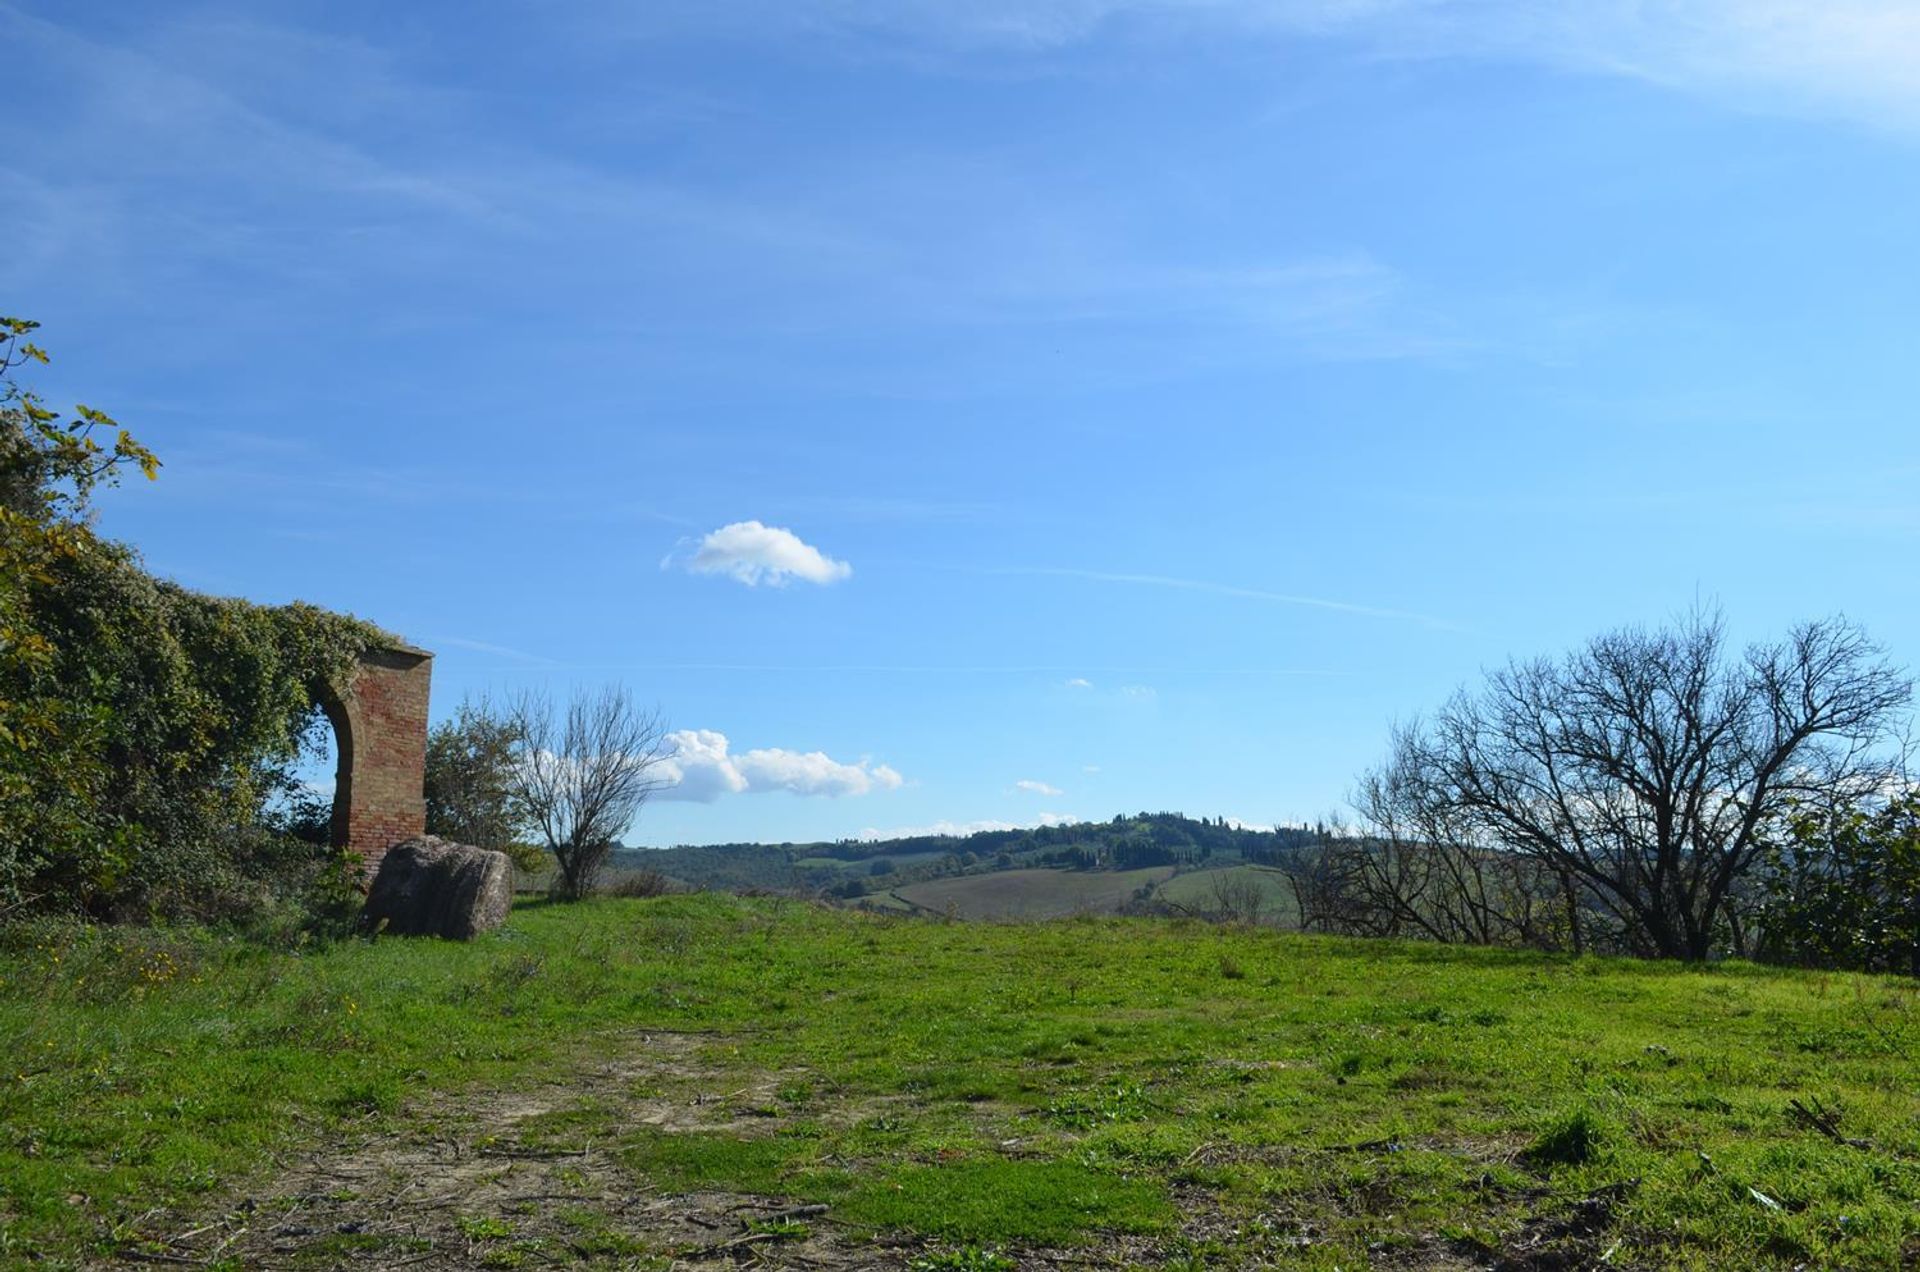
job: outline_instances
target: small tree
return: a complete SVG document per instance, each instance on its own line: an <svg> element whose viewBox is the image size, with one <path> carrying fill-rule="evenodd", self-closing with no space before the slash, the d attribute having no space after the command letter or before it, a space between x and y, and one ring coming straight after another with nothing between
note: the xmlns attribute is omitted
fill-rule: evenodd
<svg viewBox="0 0 1920 1272"><path fill-rule="evenodd" d="M1212 871L1210 880L1211 912L1217 922L1257 926L1267 905L1268 897L1259 879L1251 870L1230 868Z"/></svg>
<svg viewBox="0 0 1920 1272"><path fill-rule="evenodd" d="M559 866L551 891L559 899L580 899L590 893L619 836L628 829L651 793L665 784L656 770L670 755L666 726L658 712L638 708L626 687L611 684L591 693L575 693L559 717L545 692L525 691L512 700L505 715L514 737L513 797L529 824L544 840Z"/></svg>
<svg viewBox="0 0 1920 1272"><path fill-rule="evenodd" d="M513 721L500 713L486 697L463 700L454 719L436 725L428 738L424 789L428 833L473 846L507 853L524 869L534 869L542 863L542 850L522 842L527 828L523 811L515 797L518 736Z"/></svg>

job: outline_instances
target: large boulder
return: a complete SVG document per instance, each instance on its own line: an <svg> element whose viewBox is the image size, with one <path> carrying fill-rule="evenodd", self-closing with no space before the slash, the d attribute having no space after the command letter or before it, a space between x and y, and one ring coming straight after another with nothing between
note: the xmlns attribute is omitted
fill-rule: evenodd
<svg viewBox="0 0 1920 1272"><path fill-rule="evenodd" d="M423 835L392 846L385 855L372 882L361 920L370 929L398 935L425 935L464 940L501 925L511 908L513 869L507 855Z"/></svg>

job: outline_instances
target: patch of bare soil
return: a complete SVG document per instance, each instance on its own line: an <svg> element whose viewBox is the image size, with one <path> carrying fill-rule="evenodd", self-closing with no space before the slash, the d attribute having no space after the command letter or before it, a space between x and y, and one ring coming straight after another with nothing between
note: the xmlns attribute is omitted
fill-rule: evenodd
<svg viewBox="0 0 1920 1272"><path fill-rule="evenodd" d="M1631 1272L1631 1264L1615 1259L1621 1242L1615 1211L1619 1203L1638 1186L1638 1180L1627 1180L1571 1201L1551 1201L1543 1189L1525 1199L1532 1208L1513 1233L1496 1246L1445 1238L1433 1233L1389 1250L1376 1251L1375 1267L1433 1272L1457 1269L1484 1272Z"/></svg>
<svg viewBox="0 0 1920 1272"><path fill-rule="evenodd" d="M702 1057L702 1038L684 1034L650 1033L603 1039L599 1054L558 1082L416 1103L372 1134L316 1147L216 1217L161 1236L156 1222L109 1267L164 1264L260 1268L535 1268L555 1265L652 1268L771 1267L856 1269L905 1266L903 1251L839 1235L821 1207L726 1192L652 1196L592 1137L600 1128L649 1126L673 1132L750 1131L765 1124L750 1111L771 1102L780 1074L742 1084Z"/></svg>
<svg viewBox="0 0 1920 1272"><path fill-rule="evenodd" d="M658 1195L623 1167L609 1140L624 1129L767 1134L785 1073L742 1075L717 1062L719 1039L693 1034L646 1032L601 1036L580 1064L542 1084L416 1099L397 1115L369 1119L364 1133L313 1146L228 1202L220 1214L151 1216L107 1268L186 1266L277 1269L501 1268L788 1269L1024 1268L1267 1267L1293 1265L1326 1239L1311 1221L1276 1213L1230 1216L1204 1187L1175 1186L1181 1230L1164 1237L1110 1237L1089 1247L1003 1251L1002 1262L975 1263L924 1241L873 1237L838 1226L828 1206L724 1191ZM1370 1251L1371 1266L1432 1272L1542 1272L1598 1266L1616 1197L1596 1195L1569 1208L1545 1208L1500 1249L1474 1247L1429 1234ZM1204 1145L1187 1162L1200 1165L1246 1156L1250 1150ZM1389 1146L1367 1144L1331 1149L1274 1148L1274 1158L1333 1151L1366 1152ZM825 1116L859 1116L864 1109L840 1108ZM1484 1145L1487 1159L1502 1155L1502 1146Z"/></svg>

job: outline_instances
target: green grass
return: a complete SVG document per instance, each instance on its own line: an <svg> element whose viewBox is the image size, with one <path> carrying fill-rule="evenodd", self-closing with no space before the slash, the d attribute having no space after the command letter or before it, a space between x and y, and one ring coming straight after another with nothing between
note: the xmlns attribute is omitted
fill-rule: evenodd
<svg viewBox="0 0 1920 1272"><path fill-rule="evenodd" d="M1185 871L1167 880L1156 889L1156 898L1206 914L1218 908L1217 882L1224 879L1236 885L1243 881L1250 883L1258 890L1263 906L1258 920L1267 925L1288 928L1297 927L1297 909L1291 888L1284 873L1275 867L1242 864Z"/></svg>
<svg viewBox="0 0 1920 1272"><path fill-rule="evenodd" d="M506 929L468 945L390 939L285 955L188 934L14 928L0 958L0 1266L32 1254L75 1265L152 1236L150 1214L217 1209L232 1190L256 1185L273 1152L407 1129L445 1097L571 1070L642 1029L697 1030L732 1121L725 1130L647 1127L606 1094L524 1125L525 1143L602 1143L646 1192L744 1192L828 1205L808 1227L924 1240L921 1267L1016 1266L1021 1246L1147 1242L1167 1261L1349 1268L1530 1241L1569 1215L1600 1213L1619 1267L1897 1267L1920 1260L1920 986L1893 978L1794 973L1734 964L1703 968L1329 939L1153 920L1087 919L1028 925L942 924L765 899L688 896L576 905L523 904ZM1842 1143L1795 1117L1789 1101L1815 1099L1841 1114ZM497 1216L474 1213L470 1236L506 1244ZM597 1248L630 1252L633 1240L608 1227Z"/></svg>
<svg viewBox="0 0 1920 1272"><path fill-rule="evenodd" d="M951 912L960 919L1032 920L1117 911L1142 886L1161 882L1173 874L1172 867L1155 867L1128 871L1075 871L1039 868L999 871L926 881L893 889L901 898L933 913Z"/></svg>

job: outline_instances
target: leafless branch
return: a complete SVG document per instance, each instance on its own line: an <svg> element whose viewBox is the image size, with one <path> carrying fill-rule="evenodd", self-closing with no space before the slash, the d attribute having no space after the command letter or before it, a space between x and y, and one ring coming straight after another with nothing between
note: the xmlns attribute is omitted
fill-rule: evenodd
<svg viewBox="0 0 1920 1272"><path fill-rule="evenodd" d="M657 769L670 755L666 724L658 712L639 708L625 686L610 685L589 693L576 693L560 715L544 691L523 691L507 707L518 745L514 779L516 797L530 824L542 835L560 867L554 885L555 894L574 900L591 892L618 837L626 832L649 796L664 784Z"/></svg>

